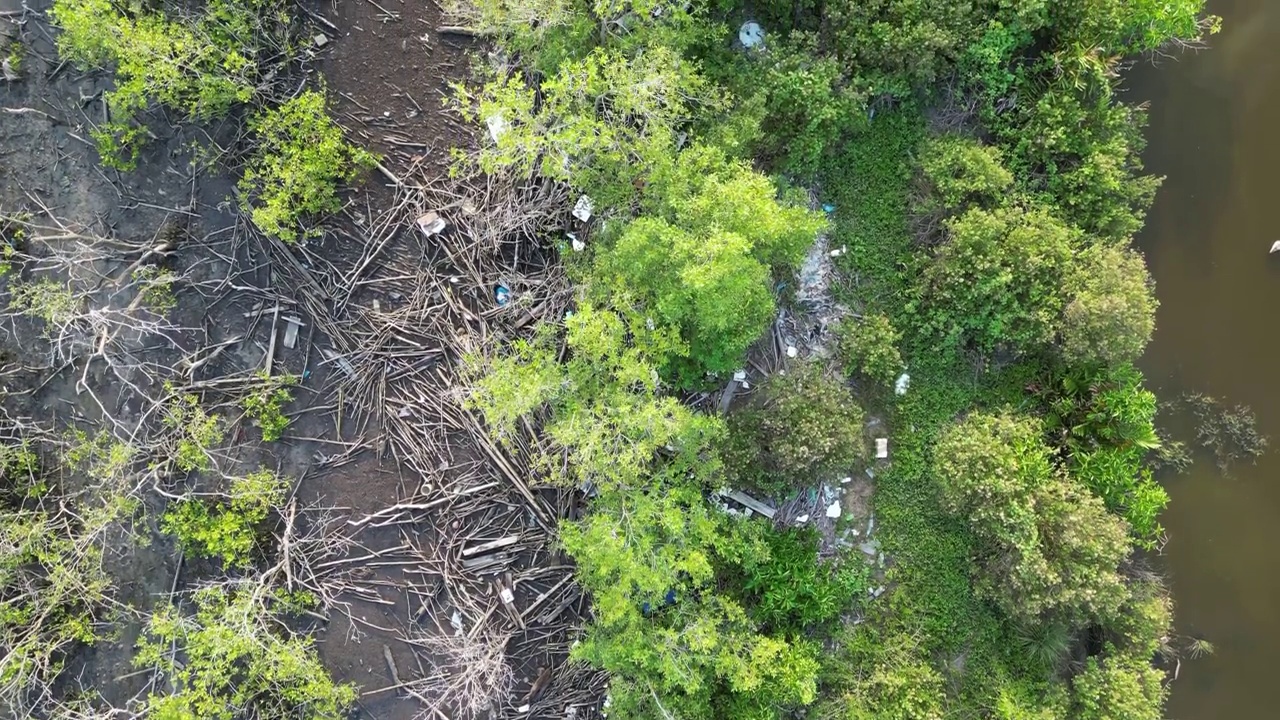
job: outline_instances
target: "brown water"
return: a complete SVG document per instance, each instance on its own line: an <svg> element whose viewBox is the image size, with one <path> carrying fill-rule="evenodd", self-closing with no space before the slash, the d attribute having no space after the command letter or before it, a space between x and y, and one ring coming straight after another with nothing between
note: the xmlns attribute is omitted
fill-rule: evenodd
<svg viewBox="0 0 1280 720"><path fill-rule="evenodd" d="M1213 39L1211 50L1133 72L1128 82L1132 99L1151 99L1147 169L1167 177L1140 241L1154 275L1161 304L1155 338L1142 363L1151 382L1165 399L1192 389L1253 406L1261 430L1273 438L1273 451L1254 466L1239 466L1224 478L1206 458L1188 474L1165 481L1173 500L1163 519L1170 538L1166 552L1177 606L1178 630L1209 639L1217 648L1212 658L1183 662L1167 713L1172 720L1246 720L1280 718L1275 670L1280 664L1280 341L1275 314L1280 311L1280 253L1268 256L1269 245L1280 237L1280 0L1210 0L1210 10L1224 18L1224 31Z"/></svg>

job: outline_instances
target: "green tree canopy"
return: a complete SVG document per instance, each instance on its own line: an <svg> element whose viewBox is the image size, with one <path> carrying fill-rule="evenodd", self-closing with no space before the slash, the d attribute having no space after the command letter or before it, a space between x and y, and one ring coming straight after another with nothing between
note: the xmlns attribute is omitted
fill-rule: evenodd
<svg viewBox="0 0 1280 720"><path fill-rule="evenodd" d="M1099 244L1083 251L1068 276L1067 285L1071 298L1066 307L1061 331L1063 356L1070 362L1116 365L1136 360L1150 340L1155 324L1156 301L1148 272L1142 256L1133 250Z"/></svg>
<svg viewBox="0 0 1280 720"><path fill-rule="evenodd" d="M1130 553L1127 524L1108 513L1102 502L1052 466L1039 421L1028 417L976 413L942 431L934 448L933 471L941 487L944 506L951 512L966 517L985 549L979 564L980 588L1012 619L1032 624L1050 613L1077 624L1113 615L1127 595L1117 567Z"/></svg>
<svg viewBox="0 0 1280 720"><path fill-rule="evenodd" d="M1043 209L1012 206L989 211L975 208L947 222L948 237L922 271L918 285L919 305L916 309L923 324L951 340L971 343L980 350L989 351L1001 345L1024 351L1042 348L1055 337L1066 300L1062 285L1064 273L1070 264L1078 233Z"/></svg>

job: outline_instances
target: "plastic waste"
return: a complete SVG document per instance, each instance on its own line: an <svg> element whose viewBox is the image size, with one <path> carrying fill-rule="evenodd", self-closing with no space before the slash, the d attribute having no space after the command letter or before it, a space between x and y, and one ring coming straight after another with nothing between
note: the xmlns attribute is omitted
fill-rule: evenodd
<svg viewBox="0 0 1280 720"><path fill-rule="evenodd" d="M906 394L910 384L910 375L904 372L900 374L895 382L895 394L901 396Z"/></svg>
<svg viewBox="0 0 1280 720"><path fill-rule="evenodd" d="M594 208L594 204L591 198L586 195L581 195L572 210L572 215L579 220L583 222L589 221Z"/></svg>

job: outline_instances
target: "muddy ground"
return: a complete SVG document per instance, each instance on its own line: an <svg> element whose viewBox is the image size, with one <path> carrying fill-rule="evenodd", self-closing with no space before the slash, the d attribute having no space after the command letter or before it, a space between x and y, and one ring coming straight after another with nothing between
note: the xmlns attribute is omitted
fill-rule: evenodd
<svg viewBox="0 0 1280 720"><path fill-rule="evenodd" d="M0 211L47 211L102 236L142 243L179 228L183 240L167 264L188 275L201 289L178 288L174 321L184 330L177 348L155 349L152 362L178 365L184 352L227 342L231 348L201 370L201 378L218 378L262 369L270 347L275 370L303 377L288 410L293 421L280 443L262 444L243 420L232 429L237 463L248 469L262 464L299 479L297 499L333 507L344 517L361 518L419 493L423 479L396 463L381 438L376 418L360 420L334 396L334 377L342 367L323 358L334 351L293 278L272 268L270 250L253 241L235 211L233 168L193 165L196 148L231 144L243 120L235 116L212 127L192 127L154 111L148 122L153 135L134 172L121 173L102 167L88 133L104 115L102 92L111 86L107 72L81 72L57 59L53 32L42 16L51 0L0 0L0 45L21 42L25 54L20 80L0 83ZM329 92L333 114L358 144L384 155L383 166L391 175L411 171L420 182L446 175L449 149L469 143L469 131L440 108L450 82L465 79L469 53L479 51L471 38L437 33L441 11L434 2L350 1L306 4L317 67ZM391 720L420 716L423 704L393 686L428 669L402 641L410 622L407 562L389 562L364 569L358 576L372 592L347 599L350 617L335 611L316 633L322 658L337 680L357 683L367 694L359 700L358 716ZM146 677L131 666L132 649L146 614L158 603L174 599L218 569L208 562L181 562L172 541L154 527L163 502L148 500L150 544L112 560L122 602L139 612L119 618L119 638L79 652L69 660L66 691L95 690L110 705L124 708L146 691ZM93 396L108 399L102 408L76 387L84 364L57 362L34 321L6 316L0 332L10 408L50 426L102 427L109 412L115 423L128 425L140 403L99 367L83 373ZM309 244L310 257L348 266L361 257L374 219L397 196L381 172L348 193L348 212L332 221L333 231ZM521 633L512 641L523 658L518 664L508 715L546 668L561 666L565 642L541 651L537 634ZM352 555L378 555L408 541L411 533L393 527L360 532ZM302 339L293 350L272 341L280 323L269 310L275 304L303 320ZM559 562L538 546L519 565ZM526 605L552 582L520 589L517 598ZM377 301L377 296L365 292L351 299L353 307ZM460 468L473 458L449 458Z"/></svg>

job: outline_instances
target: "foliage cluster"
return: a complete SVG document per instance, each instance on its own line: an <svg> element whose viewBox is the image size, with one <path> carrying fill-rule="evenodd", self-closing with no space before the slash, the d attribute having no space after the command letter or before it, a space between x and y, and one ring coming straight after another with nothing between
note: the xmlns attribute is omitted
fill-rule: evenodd
<svg viewBox="0 0 1280 720"><path fill-rule="evenodd" d="M561 540L578 565L578 580L592 593L595 621L574 654L613 673L613 711L624 717L656 717L675 708L685 717L768 717L814 701L818 664L815 646L777 631L829 619L849 602L858 578L844 571L821 569L807 543L774 538L753 521L728 517L707 501L706 493L721 484L721 464L716 451L726 432L720 419L695 412L662 392L658 364L680 342L674 329L649 326L639 313L586 305L580 306L566 324L567 360L557 363L558 345L549 331L516 345L509 355L484 363L472 358L475 391L471 400L497 432L511 431L517 418L548 409L544 431L569 457L568 475L561 473L559 451L545 463L550 479L593 488L596 494L590 515L561 527ZM755 570L773 567L774 556L795 578ZM793 584L804 578L815 580L812 585ZM719 590L730 586L741 588L737 593Z"/></svg>
<svg viewBox="0 0 1280 720"><path fill-rule="evenodd" d="M173 18L160 11L128 6L106 0L57 0L49 14L62 29L58 39L59 54L82 68L114 66L117 86L105 95L112 119L97 128L93 134L105 163L123 169L132 169L147 133L138 116L153 105L164 105L188 119L206 120L225 116L235 105L246 103L253 97L264 71L258 60L271 51L265 38L277 39L283 48L289 19L280 0L210 0L198 15Z"/></svg>
<svg viewBox="0 0 1280 720"><path fill-rule="evenodd" d="M904 367L901 353L898 348L901 336L887 316L881 313L874 313L856 320L850 319L843 321L835 330L838 341L838 356L847 375L859 375L881 386L892 384Z"/></svg>
<svg viewBox="0 0 1280 720"><path fill-rule="evenodd" d="M192 472L208 470L214 465L209 453L223 440L224 430L221 418L206 411L201 405L198 396L187 394L173 397L165 406L164 423L175 438L171 459L181 472Z"/></svg>
<svg viewBox="0 0 1280 720"><path fill-rule="evenodd" d="M161 518L161 529L174 536L183 551L193 556L219 558L227 567L246 567L251 563L263 523L272 511L282 504L289 490L290 481L268 470L260 470L231 479L225 500L190 498L175 501Z"/></svg>
<svg viewBox="0 0 1280 720"><path fill-rule="evenodd" d="M276 614L296 604L292 599L261 587L215 586L198 590L192 598L195 608L194 616L185 615L175 606L164 606L150 618L133 662L140 667L159 667L173 682L172 692L151 694L146 703L146 717L161 720L232 720L243 717L279 720L302 717L326 720L344 719L358 695L355 686L335 684L328 675L310 641L285 631Z"/></svg>
<svg viewBox="0 0 1280 720"><path fill-rule="evenodd" d="M249 202L251 219L263 232L291 243L303 238L316 236L318 231L303 227L304 221L317 214L337 212L341 207L337 186L353 179L362 171L373 167L376 161L373 155L347 143L340 128L326 113L323 93L308 89L280 106L264 111L251 119L250 126L256 136L256 146L238 186Z"/></svg>
<svg viewBox="0 0 1280 720"><path fill-rule="evenodd" d="M480 368L474 402L499 434L535 413L564 454L545 468L551 477L597 491L590 514L562 532L596 605L596 620L578 655L611 671L616 712L625 717L776 717L822 696L815 712L822 718L936 718L956 716L1050 719L1160 716L1162 673L1149 662L1169 628L1166 595L1138 581L1131 550L1159 540L1158 514L1168 500L1144 464L1160 443L1152 424L1156 403L1131 365L1151 337L1156 304L1142 258L1127 247L1159 183L1141 167L1143 113L1115 94L1116 71L1125 56L1199 42L1217 28L1199 0L1129 3L1122 0L775 3L750 8L770 32L762 48L729 50L722 38L743 14L740 5L590 5L564 0L523 5L477 0L459 13L495 35L509 62L477 93L458 92L460 110L486 128L478 163L485 171L545 174L594 197L608 228L583 270L584 304L568 322L563 354L550 328ZM754 169L730 159L747 155L817 183L834 213L833 244L847 246L848 305L874 307L884 315L844 331L843 363L881 381L910 364L913 389L887 409L896 447L892 465L877 474L875 504L885 550L894 558L892 602L870 622L833 635L823 588L857 589L811 564L790 571L815 592L779 589L769 564L809 555L781 537L717 515L701 496L727 479L766 488L788 464L799 482L810 482L857 459L837 453L862 419L846 389L762 395L768 412L734 412L726 423L693 412L664 393L707 372L731 370L774 312L769 284L799 256L762 248L792 246L777 229L754 234L724 212L759 197L749 218L780 217ZM719 178L720 167L751 183L702 189L672 178ZM695 212L683 214L666 198L694 198ZM814 654L819 637L835 652Z"/></svg>
<svg viewBox="0 0 1280 720"><path fill-rule="evenodd" d="M824 373L818 364L794 364L783 374L771 377L763 384L757 406L735 412L728 419L728 436L723 449L727 477L732 483L754 488L773 496L851 475L866 455L865 442L862 435L863 413L846 383Z"/></svg>
<svg viewBox="0 0 1280 720"><path fill-rule="evenodd" d="M241 400L247 416L261 429L263 442L273 442L279 440L290 423L283 411L283 406L292 401L292 394L288 388L296 384L298 380L297 376L286 375L268 376L263 373L260 377L260 385Z"/></svg>

